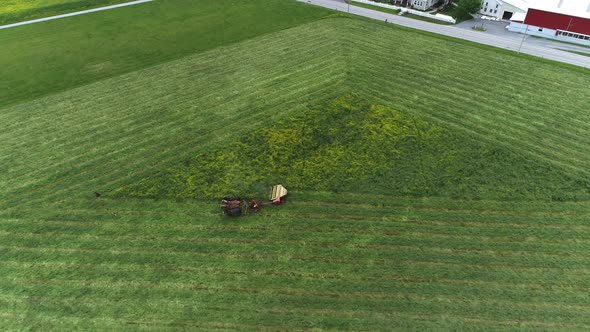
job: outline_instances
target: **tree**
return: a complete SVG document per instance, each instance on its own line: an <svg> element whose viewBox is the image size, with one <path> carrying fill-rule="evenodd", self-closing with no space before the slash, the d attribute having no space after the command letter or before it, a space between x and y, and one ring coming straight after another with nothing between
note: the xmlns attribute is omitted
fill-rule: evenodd
<svg viewBox="0 0 590 332"><path fill-rule="evenodd" d="M457 4L457 6L458 10L463 13L461 14L467 15L477 13L480 9L482 4L482 0L459 0Z"/></svg>

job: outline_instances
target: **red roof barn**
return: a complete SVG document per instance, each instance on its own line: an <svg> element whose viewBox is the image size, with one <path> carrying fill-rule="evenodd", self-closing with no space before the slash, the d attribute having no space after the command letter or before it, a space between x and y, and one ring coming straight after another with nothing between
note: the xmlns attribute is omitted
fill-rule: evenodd
<svg viewBox="0 0 590 332"><path fill-rule="evenodd" d="M590 35L590 18L579 17L572 15L550 12L533 8L529 8L523 24L556 30L566 31L579 34Z"/></svg>
<svg viewBox="0 0 590 332"><path fill-rule="evenodd" d="M590 45L590 0L537 0L531 4L525 14L514 15L508 30L544 37Z"/></svg>

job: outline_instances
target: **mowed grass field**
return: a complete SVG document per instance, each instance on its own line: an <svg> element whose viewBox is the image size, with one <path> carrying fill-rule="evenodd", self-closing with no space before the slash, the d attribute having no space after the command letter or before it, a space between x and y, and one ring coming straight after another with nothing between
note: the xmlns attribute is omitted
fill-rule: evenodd
<svg viewBox="0 0 590 332"><path fill-rule="evenodd" d="M21 42L43 30L85 22L74 20L0 33L12 41L0 53L6 59L22 49L32 55L10 66L2 83L16 87L3 95L0 117L0 323L3 330L40 329L160 329L175 328L247 330L262 329L446 330L469 329L569 330L590 328L590 260L590 201L581 195L564 202L545 200L493 201L484 196L472 199L390 196L387 191L338 193L291 190L288 204L237 220L222 218L216 201L114 198L109 194L117 188L182 163L198 153L220 149L249 132L265 127L352 91L370 100L458 132L473 140L496 144L538 163L553 165L585 186L590 165L588 71L465 43L351 18L324 19L330 12L312 10L290 26L268 25L244 35L242 41L214 38L202 50L198 46L208 38L185 41L185 53L147 54L139 60L127 58L129 49L112 47L95 61L123 61L120 68L92 77L80 69L86 55L68 69L66 57L45 68L34 58L35 50ZM80 31L63 33L62 53L74 52ZM112 38L108 31L126 27L126 22L112 23L109 29L96 33L95 44ZM275 10L295 7L302 12L312 7L286 2L273 2ZM84 18L90 26L112 18L113 12ZM30 73L17 85L18 71ZM252 16L257 7L240 8ZM226 24L220 31L239 29ZM502 173L488 178L495 182Z"/></svg>
<svg viewBox="0 0 590 332"><path fill-rule="evenodd" d="M0 4L0 25L2 25L40 18L62 14L99 7L126 2L131 2L127 0L3 0Z"/></svg>
<svg viewBox="0 0 590 332"><path fill-rule="evenodd" d="M70 202L46 206L32 218L29 210L20 215L1 215L2 237L1 323L4 329L155 329L173 328L251 330L256 329L421 330L559 329L563 330L582 329L590 324L588 265L588 203L516 204L501 202L464 202L445 199L416 199L371 195L292 192L289 204L238 221L221 218L214 202L126 201Z"/></svg>
<svg viewBox="0 0 590 332"><path fill-rule="evenodd" d="M301 5L293 1L272 0L226 1L161 0L148 3L25 26L3 30L0 36L0 65L3 69L0 84L0 107L57 92L176 59L224 45L235 43L267 33L284 29L334 15L331 11Z"/></svg>

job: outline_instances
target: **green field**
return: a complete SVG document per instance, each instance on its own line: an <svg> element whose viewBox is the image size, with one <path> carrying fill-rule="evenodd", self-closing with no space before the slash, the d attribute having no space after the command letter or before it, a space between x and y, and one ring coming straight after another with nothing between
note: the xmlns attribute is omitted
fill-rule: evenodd
<svg viewBox="0 0 590 332"><path fill-rule="evenodd" d="M198 1L171 0L2 31L0 98L0 326L1 330L46 329L160 330L168 328L250 330L392 330L577 330L590 328L590 260L590 98L586 97L590 79L587 70L356 18L338 17L327 11L288 1ZM298 173L298 160L316 161L315 182L299 176L283 183L290 191L288 203L238 220L222 218L217 202L186 180L201 170L201 156L231 156L231 147L254 142L254 148L247 149L223 166L255 174L256 184L266 188L280 177ZM330 136L330 127L354 125L359 121L384 128L369 133L397 132L388 119L399 114L403 136L384 173L332 182L322 172L332 159L316 157L336 146L358 154L346 161L355 166L365 157L353 144L384 136L357 136L351 141L339 140L346 127ZM288 138L303 120L317 149L302 157L271 149L272 138ZM362 111L347 121L350 107L341 107L343 118L329 104L352 95L380 107L376 113ZM177 179L181 179L148 196L139 185L155 179ZM387 154L373 145L366 148L369 157L381 161ZM412 138L413 129L436 134ZM255 158L268 158L271 172ZM190 188L188 195L169 194ZM347 174L337 164L331 169Z"/></svg>
<svg viewBox="0 0 590 332"><path fill-rule="evenodd" d="M0 82L0 107L49 94L70 89L99 80L180 58L198 52L248 39L262 34L287 28L329 16L332 12L298 4L294 2L277 0L271 1L251 0L238 5L231 1L158 0L153 2L101 12L3 30L0 35L0 43L5 46L0 51L0 66L3 70ZM244 24L255 20L257 24Z"/></svg>
<svg viewBox="0 0 590 332"><path fill-rule="evenodd" d="M0 25L2 25L19 22L62 14L105 6L127 2L131 0L3 0L0 4Z"/></svg>

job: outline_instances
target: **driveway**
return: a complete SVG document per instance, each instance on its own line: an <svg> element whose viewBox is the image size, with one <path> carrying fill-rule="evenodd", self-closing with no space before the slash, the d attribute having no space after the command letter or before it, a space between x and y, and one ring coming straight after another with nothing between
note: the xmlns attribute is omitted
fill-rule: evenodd
<svg viewBox="0 0 590 332"><path fill-rule="evenodd" d="M299 1L323 7L383 21L393 24L466 40L478 43L523 53L547 59L570 64L586 68L590 68L590 57L576 54L539 44L545 42L543 40L528 36L522 44L522 35L516 34L516 36L496 34L476 31L470 28L474 25L474 21L464 22L472 26L449 26L436 24L395 15L346 4L340 0L297 0ZM569 44L558 43L560 46ZM566 49L567 45L559 48ZM484 25L492 22L486 21ZM489 29L495 31L500 29Z"/></svg>
<svg viewBox="0 0 590 332"><path fill-rule="evenodd" d="M493 21L483 20L479 18L475 18L475 19L457 24L454 26L463 29L472 30L473 26L482 27L486 30L481 33L508 39L515 41L521 42L523 38L523 34L521 34L509 31L505 28L510 24L506 21ZM590 47L586 47L552 40L548 39L530 36L526 36L524 43L548 48L575 51L586 53L590 56Z"/></svg>

